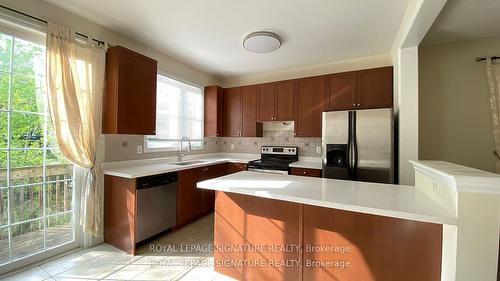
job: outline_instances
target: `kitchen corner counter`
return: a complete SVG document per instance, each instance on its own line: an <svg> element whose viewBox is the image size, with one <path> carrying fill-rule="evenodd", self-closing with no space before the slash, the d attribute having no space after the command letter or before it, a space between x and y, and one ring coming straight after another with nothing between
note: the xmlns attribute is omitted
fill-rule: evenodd
<svg viewBox="0 0 500 281"><path fill-rule="evenodd" d="M131 179L165 173L173 172L200 167L224 163L247 163L253 160L259 159L261 155L247 154L213 153L215 154L203 154L186 156L182 162L195 161L202 161L204 162L187 165L175 165L176 162L179 162L176 157L159 158L111 162L102 162L101 169L104 175L108 175Z"/></svg>
<svg viewBox="0 0 500 281"><path fill-rule="evenodd" d="M305 159L307 160L300 160L296 162L289 164L289 167L294 168L317 169L322 170L322 164L321 159L316 160Z"/></svg>
<svg viewBox="0 0 500 281"><path fill-rule="evenodd" d="M423 222L454 225L456 221L454 214L427 196L423 191L411 186L381 184L308 177L268 174L247 171L197 183L198 188L247 195L257 197L280 200L297 203L349 211L390 217Z"/></svg>

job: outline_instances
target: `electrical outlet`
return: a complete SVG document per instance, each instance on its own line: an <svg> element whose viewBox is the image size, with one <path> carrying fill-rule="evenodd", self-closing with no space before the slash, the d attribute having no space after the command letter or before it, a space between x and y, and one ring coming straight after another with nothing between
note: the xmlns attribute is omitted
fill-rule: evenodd
<svg viewBox="0 0 500 281"><path fill-rule="evenodd" d="M316 147L316 152L317 154L321 154L321 147L319 146Z"/></svg>
<svg viewBox="0 0 500 281"><path fill-rule="evenodd" d="M234 150L234 144L231 144L230 147L231 150Z"/></svg>
<svg viewBox="0 0 500 281"><path fill-rule="evenodd" d="M123 148L127 148L128 146L128 141L121 141L121 147Z"/></svg>
<svg viewBox="0 0 500 281"><path fill-rule="evenodd" d="M137 151L137 154L142 154L143 152L143 146L138 146L136 147Z"/></svg>

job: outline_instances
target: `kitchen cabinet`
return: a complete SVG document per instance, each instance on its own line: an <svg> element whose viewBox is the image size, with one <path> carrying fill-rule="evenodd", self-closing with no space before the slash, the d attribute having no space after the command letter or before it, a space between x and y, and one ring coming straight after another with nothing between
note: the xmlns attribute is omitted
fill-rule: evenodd
<svg viewBox="0 0 500 281"><path fill-rule="evenodd" d="M262 84L258 85L259 92L258 97L258 122L275 121L289 121L294 119L294 111L295 107L294 98L294 81L289 79L288 81L284 81Z"/></svg>
<svg viewBox="0 0 500 281"><path fill-rule="evenodd" d="M220 164L204 167L202 169L202 180L207 180L227 175L228 168L227 163L222 163L224 164ZM205 213L211 212L214 208L215 198L215 190L202 190L202 212Z"/></svg>
<svg viewBox="0 0 500 281"><path fill-rule="evenodd" d="M327 80L327 95L326 110L370 109L379 108L388 108L393 106L393 67L379 68L350 72L328 75Z"/></svg>
<svg viewBox="0 0 500 281"><path fill-rule="evenodd" d="M304 78L295 80L295 137L321 137L322 124L322 113L325 109L326 80L324 76L315 76L317 77Z"/></svg>
<svg viewBox="0 0 500 281"><path fill-rule="evenodd" d="M291 170L291 174L294 175L300 176L317 177L321 177L321 172L323 172L319 169L304 168L292 167Z"/></svg>
<svg viewBox="0 0 500 281"><path fill-rule="evenodd" d="M227 88L224 94L223 104L224 108L224 135L230 137L251 137L262 136L262 124L257 124L256 110L257 102L257 86L245 86L243 87L239 87Z"/></svg>
<svg viewBox="0 0 500 281"><path fill-rule="evenodd" d="M216 86L205 86L204 105L204 133L205 137L214 137L223 136L223 115L223 88Z"/></svg>
<svg viewBox="0 0 500 281"><path fill-rule="evenodd" d="M355 108L357 103L357 86L358 72L345 72L347 73L332 74L327 77L327 86L328 88L327 93L326 110L347 110Z"/></svg>
<svg viewBox="0 0 500 281"><path fill-rule="evenodd" d="M105 134L123 134L154 135L156 124L156 92L157 70L157 62L150 58L120 46L115 46L108 49L106 55L105 85L102 132Z"/></svg>
<svg viewBox="0 0 500 281"><path fill-rule="evenodd" d="M202 214L202 209L203 199L202 190L196 187L197 182L201 180L202 176L202 168L192 168L194 169L183 170L178 172L178 191L177 198L178 196L177 207L177 226L183 225L193 220Z"/></svg>
<svg viewBox="0 0 500 281"><path fill-rule="evenodd" d="M248 166L248 164L244 163L228 163L228 167L227 168L228 174L236 173L242 171L246 171Z"/></svg>
<svg viewBox="0 0 500 281"><path fill-rule="evenodd" d="M224 123L224 135L228 137L237 137L241 136L241 124L242 120L241 109L241 87L234 87L232 88L227 88L224 93L224 97L223 102L224 109L223 113L225 122Z"/></svg>
<svg viewBox="0 0 500 281"><path fill-rule="evenodd" d="M385 67L359 71L358 74L357 108L363 109L384 108L389 108L393 106L393 67Z"/></svg>
<svg viewBox="0 0 500 281"><path fill-rule="evenodd" d="M242 87L241 94L242 95L241 100L242 117L241 130L241 136L246 137L253 137L257 136L257 118L256 114L257 100L257 86L254 85L250 86L246 86Z"/></svg>

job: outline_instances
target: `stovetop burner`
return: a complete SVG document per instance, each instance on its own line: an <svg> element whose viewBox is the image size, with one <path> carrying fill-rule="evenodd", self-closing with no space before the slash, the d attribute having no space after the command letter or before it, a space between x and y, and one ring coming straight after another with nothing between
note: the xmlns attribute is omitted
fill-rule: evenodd
<svg viewBox="0 0 500 281"><path fill-rule="evenodd" d="M298 161L298 147L272 146L262 146L261 149L261 159L249 162L249 168L253 170L257 169L266 170L271 170L288 171L289 167L289 164Z"/></svg>

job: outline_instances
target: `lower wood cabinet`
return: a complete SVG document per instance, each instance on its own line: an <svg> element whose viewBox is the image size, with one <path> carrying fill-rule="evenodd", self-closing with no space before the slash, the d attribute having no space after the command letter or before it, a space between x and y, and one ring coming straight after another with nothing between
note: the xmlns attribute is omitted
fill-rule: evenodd
<svg viewBox="0 0 500 281"><path fill-rule="evenodd" d="M242 163L227 163L228 167L228 174L236 173L242 171L246 171L248 167L248 164Z"/></svg>
<svg viewBox="0 0 500 281"><path fill-rule="evenodd" d="M198 182L226 175L228 170L228 165L226 163L184 170L178 172L178 180L177 223L177 227L182 226L213 210L215 198L215 191L207 190L198 189L196 185Z"/></svg>
<svg viewBox="0 0 500 281"><path fill-rule="evenodd" d="M302 168L298 168L292 167L291 170L291 174L293 175L302 176L317 177L321 177L322 170L318 169Z"/></svg>

